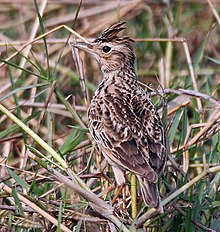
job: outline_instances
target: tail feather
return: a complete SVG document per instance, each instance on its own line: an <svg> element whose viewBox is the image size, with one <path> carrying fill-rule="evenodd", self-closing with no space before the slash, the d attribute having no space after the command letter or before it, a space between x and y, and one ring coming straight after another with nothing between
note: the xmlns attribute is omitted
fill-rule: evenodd
<svg viewBox="0 0 220 232"><path fill-rule="evenodd" d="M141 191L145 204L151 208L155 208L158 212L163 213L163 208L161 204L161 201L158 189L157 183L153 183L148 181L146 178L139 176L137 176L139 181Z"/></svg>

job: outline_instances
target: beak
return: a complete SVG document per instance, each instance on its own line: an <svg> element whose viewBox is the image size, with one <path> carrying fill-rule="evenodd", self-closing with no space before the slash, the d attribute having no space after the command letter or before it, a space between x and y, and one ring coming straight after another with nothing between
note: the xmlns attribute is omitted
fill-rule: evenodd
<svg viewBox="0 0 220 232"><path fill-rule="evenodd" d="M71 45L75 48L80 49L91 54L93 54L93 45L89 43L79 43Z"/></svg>

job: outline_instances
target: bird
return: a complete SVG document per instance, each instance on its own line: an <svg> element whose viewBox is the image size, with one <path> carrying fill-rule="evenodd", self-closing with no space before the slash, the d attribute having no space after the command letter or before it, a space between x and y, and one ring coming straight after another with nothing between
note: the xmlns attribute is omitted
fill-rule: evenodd
<svg viewBox="0 0 220 232"><path fill-rule="evenodd" d="M149 208L155 208L158 212L162 213L163 209L158 188L158 178L163 171L167 157L164 129L158 113L154 105L148 95L140 85L135 70L135 65L134 40L128 36L120 36L120 33L126 29L126 23L120 21L113 24L102 32L101 35L91 42L80 42L73 44L73 47L83 50L93 55L100 65L101 70L103 74L103 79L96 90L89 107L88 114L89 124L88 122L89 131L101 150L103 155L112 168L118 186L124 185L126 181L124 175L126 171L133 173L137 176L142 196L145 203Z"/></svg>

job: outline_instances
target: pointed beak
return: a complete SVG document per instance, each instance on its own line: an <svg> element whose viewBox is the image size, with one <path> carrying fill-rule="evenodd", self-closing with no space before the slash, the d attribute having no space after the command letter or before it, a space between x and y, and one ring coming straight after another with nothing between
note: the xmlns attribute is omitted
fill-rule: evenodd
<svg viewBox="0 0 220 232"><path fill-rule="evenodd" d="M79 43L71 45L75 48L80 49L91 54L93 54L93 46L91 44L87 43Z"/></svg>

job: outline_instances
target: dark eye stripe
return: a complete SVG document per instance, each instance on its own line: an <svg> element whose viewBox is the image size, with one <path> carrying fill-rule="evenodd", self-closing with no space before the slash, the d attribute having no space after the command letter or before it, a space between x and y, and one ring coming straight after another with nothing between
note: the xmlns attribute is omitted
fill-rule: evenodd
<svg viewBox="0 0 220 232"><path fill-rule="evenodd" d="M111 51L111 47L107 46L104 46L102 49L104 53L107 53Z"/></svg>

